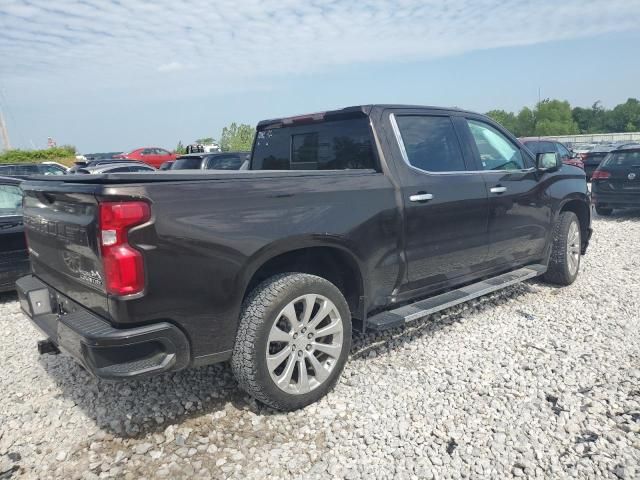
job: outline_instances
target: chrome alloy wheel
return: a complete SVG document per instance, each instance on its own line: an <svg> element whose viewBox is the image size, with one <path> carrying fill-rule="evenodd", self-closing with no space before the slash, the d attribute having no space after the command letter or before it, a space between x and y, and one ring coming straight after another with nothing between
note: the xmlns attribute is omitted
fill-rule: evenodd
<svg viewBox="0 0 640 480"><path fill-rule="evenodd" d="M567 238L567 254L568 268L571 275L576 275L579 266L581 251L581 238L579 226L577 222L573 221L569 227Z"/></svg>
<svg viewBox="0 0 640 480"><path fill-rule="evenodd" d="M290 394L305 394L318 387L326 381L341 355L343 346L343 322L338 310L332 301L321 295L308 294L292 300L275 319L268 336L266 356L267 367L272 379L280 389Z"/></svg>

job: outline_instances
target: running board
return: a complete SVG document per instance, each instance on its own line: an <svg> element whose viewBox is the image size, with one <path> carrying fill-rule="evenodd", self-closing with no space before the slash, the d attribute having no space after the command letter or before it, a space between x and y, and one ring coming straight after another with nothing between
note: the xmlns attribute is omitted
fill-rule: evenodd
<svg viewBox="0 0 640 480"><path fill-rule="evenodd" d="M454 290L388 311L382 312L367 319L367 328L377 332L398 327L410 322L423 318L437 312L468 301L540 275L546 272L546 265L530 265L529 266L494 277Z"/></svg>

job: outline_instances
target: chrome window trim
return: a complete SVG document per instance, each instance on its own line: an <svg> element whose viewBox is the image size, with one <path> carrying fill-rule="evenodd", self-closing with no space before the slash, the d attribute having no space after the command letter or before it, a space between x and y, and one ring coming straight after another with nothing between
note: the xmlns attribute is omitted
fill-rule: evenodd
<svg viewBox="0 0 640 480"><path fill-rule="evenodd" d="M398 124L397 123L395 113L390 113L389 118L394 134L404 162L409 168L418 172L430 175L463 175L468 174L491 173L529 173L535 171L535 167L525 168L527 169L501 170L469 170L451 171L437 172L424 170L414 166L410 163ZM420 115L423 116L443 116L441 115ZM409 115L412 116L421 116L419 115Z"/></svg>

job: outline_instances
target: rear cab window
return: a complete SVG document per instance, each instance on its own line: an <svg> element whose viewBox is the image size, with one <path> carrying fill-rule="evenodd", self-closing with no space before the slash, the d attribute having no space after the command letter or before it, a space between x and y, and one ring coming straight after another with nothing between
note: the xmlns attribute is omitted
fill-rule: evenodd
<svg viewBox="0 0 640 480"><path fill-rule="evenodd" d="M251 170L337 170L360 169L377 169L378 162L374 152L374 145L368 117L361 115L353 118L341 119L328 119L323 121L304 124L277 124L273 128L269 126L257 132L251 162Z"/></svg>

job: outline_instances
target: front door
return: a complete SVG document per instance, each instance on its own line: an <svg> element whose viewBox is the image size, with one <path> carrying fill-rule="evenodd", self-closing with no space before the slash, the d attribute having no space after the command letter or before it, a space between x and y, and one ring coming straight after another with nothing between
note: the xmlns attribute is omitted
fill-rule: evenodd
<svg viewBox="0 0 640 480"><path fill-rule="evenodd" d="M483 173L487 185L489 198L489 262L494 266L514 267L519 265L542 260L544 256L552 221L551 203L545 197L544 187L535 168L534 162L506 132L480 118L467 117L467 135L471 137L476 164Z"/></svg>
<svg viewBox="0 0 640 480"><path fill-rule="evenodd" d="M405 224L404 241L407 269L407 279L406 290L435 290L451 284L454 279L469 275L481 270L488 253L488 202L485 182L481 174L470 171L471 150L460 141L451 116L422 111L414 113L410 110L397 110L389 118L394 136L390 141L399 149L394 161L402 187Z"/></svg>

